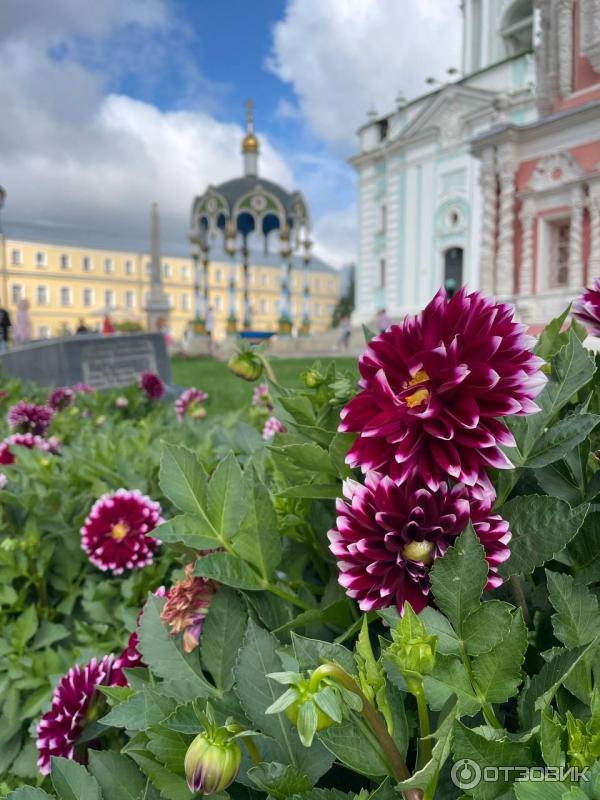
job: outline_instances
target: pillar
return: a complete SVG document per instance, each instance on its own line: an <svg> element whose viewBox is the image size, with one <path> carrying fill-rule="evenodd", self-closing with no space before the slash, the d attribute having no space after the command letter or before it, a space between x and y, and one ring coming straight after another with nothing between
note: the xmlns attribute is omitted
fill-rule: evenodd
<svg viewBox="0 0 600 800"><path fill-rule="evenodd" d="M573 0L558 0L558 82L560 94L564 98L568 96L572 93L573 81L572 73L573 55Z"/></svg>
<svg viewBox="0 0 600 800"><path fill-rule="evenodd" d="M590 225L590 253L588 275L588 284L593 279L600 276L600 179L589 184L589 203Z"/></svg>
<svg viewBox="0 0 600 800"><path fill-rule="evenodd" d="M236 287L235 276L236 271L235 256L235 252L229 252L229 268L228 307L227 334L235 334L237 330Z"/></svg>
<svg viewBox="0 0 600 800"><path fill-rule="evenodd" d="M500 189L498 237L498 244L496 264L496 276L495 291L496 295L502 298L510 297L514 292L514 234L515 212L515 177L516 161L513 143L509 143L499 146L497 155L499 181Z"/></svg>
<svg viewBox="0 0 600 800"><path fill-rule="evenodd" d="M487 295L493 295L495 290L495 232L496 210L496 176L495 153L494 149L491 145L482 152L479 178L481 190L482 205L480 251L480 287L482 292Z"/></svg>
<svg viewBox="0 0 600 800"><path fill-rule="evenodd" d="M245 330L249 330L251 327L251 315L249 291L249 262L248 264L249 253L247 245L247 239L245 236L242 249L243 267L243 326Z"/></svg>
<svg viewBox="0 0 600 800"><path fill-rule="evenodd" d="M531 199L525 199L520 216L522 230L521 261L519 279L519 295L526 297L532 295L534 291L534 259L533 261L534 247L535 211Z"/></svg>
<svg viewBox="0 0 600 800"><path fill-rule="evenodd" d="M583 219L585 203L585 198L583 190L583 186L580 184L572 188L571 203L569 254L568 285L569 289L578 292L581 290L584 280L583 257Z"/></svg>

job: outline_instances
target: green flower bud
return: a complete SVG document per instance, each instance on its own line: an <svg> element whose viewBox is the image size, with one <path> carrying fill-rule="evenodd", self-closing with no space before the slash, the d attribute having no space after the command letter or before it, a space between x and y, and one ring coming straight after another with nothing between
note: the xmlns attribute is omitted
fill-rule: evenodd
<svg viewBox="0 0 600 800"><path fill-rule="evenodd" d="M301 378L304 384L308 388L313 389L319 387L323 382L324 378L319 372L319 371L313 368L305 369L301 374Z"/></svg>
<svg viewBox="0 0 600 800"><path fill-rule="evenodd" d="M240 767L241 757L240 747L225 728L217 728L200 733L189 746L184 761L184 767L189 791L209 795L225 790L236 778Z"/></svg>
<svg viewBox="0 0 600 800"><path fill-rule="evenodd" d="M581 720L575 719L569 710L567 714L567 732L568 740L567 753L570 766L580 769L593 766L596 761L600 759L600 729L593 718L586 724Z"/></svg>
<svg viewBox="0 0 600 800"><path fill-rule="evenodd" d="M392 633L393 643L386 652L387 656L402 674L406 680L410 693L420 692L423 676L431 673L435 664L435 659L437 636L433 635L428 635L425 626L415 613L409 603L405 603L403 616L396 628Z"/></svg>
<svg viewBox="0 0 600 800"><path fill-rule="evenodd" d="M258 380L261 376L263 371L263 365L259 356L251 351L244 351L233 354L228 363L229 369L237 376L250 382Z"/></svg>

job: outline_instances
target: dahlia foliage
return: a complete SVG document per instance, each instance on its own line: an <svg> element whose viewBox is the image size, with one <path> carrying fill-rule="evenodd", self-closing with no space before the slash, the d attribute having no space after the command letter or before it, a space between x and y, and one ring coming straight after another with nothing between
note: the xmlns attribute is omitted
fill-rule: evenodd
<svg viewBox="0 0 600 800"><path fill-rule="evenodd" d="M341 583L365 610L396 604L401 611L406 599L418 610L429 601L428 570L471 519L486 551L492 569L508 557L509 526L495 515L488 516L496 497L486 472L491 467L506 469L513 467L500 446L514 446L516 441L500 417L535 413L539 409L533 401L546 382L541 359L532 353L534 340L525 333L526 326L513 322L513 308L463 289L449 299L442 288L423 311L373 338L359 361L361 391L342 409L340 431L358 434L346 460L367 474L365 487L349 480L344 488L347 502L339 501L336 529L330 532L331 549L338 559ZM497 585L501 579L495 574L489 585Z"/></svg>
<svg viewBox="0 0 600 800"><path fill-rule="evenodd" d="M91 562L100 569L118 575L126 569L139 569L151 563L160 542L149 534L162 522L160 505L137 490L129 491L121 488L112 494L105 494L94 503L80 531L82 548L88 555Z"/></svg>

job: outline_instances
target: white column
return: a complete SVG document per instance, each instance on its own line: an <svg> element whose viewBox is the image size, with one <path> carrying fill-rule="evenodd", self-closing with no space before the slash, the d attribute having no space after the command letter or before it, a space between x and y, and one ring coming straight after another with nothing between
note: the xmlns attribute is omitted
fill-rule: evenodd
<svg viewBox="0 0 600 800"><path fill-rule="evenodd" d="M482 153L479 179L481 190L481 225L479 262L480 266L479 285L483 293L489 295L495 294L495 232L496 210L496 177L495 154L494 148L490 145Z"/></svg>
<svg viewBox="0 0 600 800"><path fill-rule="evenodd" d="M558 46L559 68L559 88L561 96L564 98L568 96L572 93L572 73L573 51L573 0L559 0L558 5Z"/></svg>
<svg viewBox="0 0 600 800"><path fill-rule="evenodd" d="M534 237L535 215L533 204L531 200L526 199L523 204L520 216L522 231L521 265L519 279L519 295L524 297L531 296L534 290L533 273L534 265L533 261L534 245Z"/></svg>
<svg viewBox="0 0 600 800"><path fill-rule="evenodd" d="M499 146L497 155L500 190L497 263L496 272L496 294L500 297L507 298L514 294L514 233L515 211L515 174L516 162L514 146L511 142Z"/></svg>
<svg viewBox="0 0 600 800"><path fill-rule="evenodd" d="M585 201L583 186L580 184L573 188L571 200L570 235L569 244L569 259L568 282L569 289L579 292L581 290L584 278L583 263L583 217Z"/></svg>
<svg viewBox="0 0 600 800"><path fill-rule="evenodd" d="M600 179L590 183L589 190L590 233L591 235L589 265L589 282L593 279L600 276Z"/></svg>

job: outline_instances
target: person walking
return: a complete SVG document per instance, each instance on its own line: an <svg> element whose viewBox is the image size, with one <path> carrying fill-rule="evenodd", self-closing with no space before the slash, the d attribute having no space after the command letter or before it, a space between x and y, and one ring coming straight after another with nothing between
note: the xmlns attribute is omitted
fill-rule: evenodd
<svg viewBox="0 0 600 800"><path fill-rule="evenodd" d="M10 315L6 309L0 307L0 352L5 352L8 347L9 337L11 325Z"/></svg>
<svg viewBox="0 0 600 800"><path fill-rule="evenodd" d="M14 328L13 335L14 341L16 345L22 345L32 340L32 325L29 313L29 303L27 299L21 298L18 303L17 309L16 322Z"/></svg>
<svg viewBox="0 0 600 800"><path fill-rule="evenodd" d="M352 330L349 316L345 316L340 319L339 326L339 334L338 345L340 350L348 351L351 334Z"/></svg>
<svg viewBox="0 0 600 800"><path fill-rule="evenodd" d="M384 307L377 312L375 322L377 329L377 333L383 333L389 328L392 323L390 318L387 313Z"/></svg>
<svg viewBox="0 0 600 800"><path fill-rule="evenodd" d="M106 314L103 320L102 333L105 335L109 335L114 333L115 329L112 323L108 314Z"/></svg>
<svg viewBox="0 0 600 800"><path fill-rule="evenodd" d="M76 331L76 334L80 335L81 334L85 334L89 333L89 330L83 318L80 318Z"/></svg>
<svg viewBox="0 0 600 800"><path fill-rule="evenodd" d="M208 339L208 346L209 354L213 356L213 345L214 323L214 310L212 306L209 306L207 310L205 324L205 328Z"/></svg>

